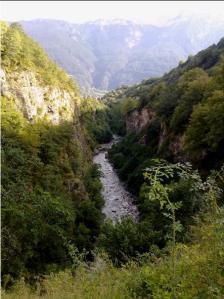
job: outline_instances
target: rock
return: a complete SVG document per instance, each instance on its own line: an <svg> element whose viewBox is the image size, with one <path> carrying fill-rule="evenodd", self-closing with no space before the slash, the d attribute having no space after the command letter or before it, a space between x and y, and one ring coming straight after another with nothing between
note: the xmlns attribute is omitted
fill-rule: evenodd
<svg viewBox="0 0 224 299"><path fill-rule="evenodd" d="M42 86L35 76L34 72L28 71L15 72L8 74L2 69L0 69L0 75L1 87L2 95L8 98L14 98L16 106L24 115L30 122L47 117L48 121L54 124L58 124L62 121L72 121L74 118L75 109L79 102L75 103L75 95L64 90L54 87L46 86Z"/></svg>
<svg viewBox="0 0 224 299"><path fill-rule="evenodd" d="M128 133L139 133L142 129L148 125L153 121L155 116L155 112L151 109L146 107L139 111L137 110L132 111L127 115L126 120L126 128Z"/></svg>
<svg viewBox="0 0 224 299"><path fill-rule="evenodd" d="M105 159L105 153L100 152L94 156L94 163L100 165L101 171L101 181L103 185L102 195L105 201L105 205L103 209L103 212L106 216L114 221L118 221L122 218L127 216L131 216L136 220L138 215L137 207L133 203L134 199L132 195L126 190L124 185L120 181L115 171L108 160L109 159ZM112 144L111 142L107 147L105 144L105 148L109 149Z"/></svg>

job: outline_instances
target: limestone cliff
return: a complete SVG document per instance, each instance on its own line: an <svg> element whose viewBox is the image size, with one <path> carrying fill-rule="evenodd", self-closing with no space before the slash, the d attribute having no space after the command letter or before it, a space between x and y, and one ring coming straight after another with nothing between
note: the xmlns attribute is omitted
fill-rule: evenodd
<svg viewBox="0 0 224 299"><path fill-rule="evenodd" d="M146 108L146 107L141 110L134 110L129 113L126 118L126 127L127 133L138 133L144 128L150 124L153 120L155 116L155 114L150 108Z"/></svg>
<svg viewBox="0 0 224 299"><path fill-rule="evenodd" d="M160 124L160 130L158 136L157 153L160 154L165 155L169 153L173 156L175 161L186 161L186 154L183 153L184 136L180 134L175 136L168 128L165 123L161 121ZM155 119L158 119L155 112L151 108L145 107L140 110L136 109L130 112L126 117L126 129L127 133L141 134L141 136L137 143L142 144L150 144L151 138L147 138L146 135L147 133L142 134L142 130L148 127L148 129Z"/></svg>
<svg viewBox="0 0 224 299"><path fill-rule="evenodd" d="M57 87L49 86L44 86L38 81L34 72L30 71L12 72L8 73L2 69L0 71L1 91L1 95L9 99L13 99L17 108L22 111L24 115L31 123L41 119L45 119L53 124L57 124L63 121L73 121L74 115L78 113L78 107L80 103L80 99L71 91L63 90Z"/></svg>

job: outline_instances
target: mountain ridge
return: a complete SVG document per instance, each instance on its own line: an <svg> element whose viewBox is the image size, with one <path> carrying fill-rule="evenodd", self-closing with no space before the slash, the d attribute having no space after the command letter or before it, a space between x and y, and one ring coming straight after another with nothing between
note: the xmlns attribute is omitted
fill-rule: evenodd
<svg viewBox="0 0 224 299"><path fill-rule="evenodd" d="M109 23L101 20L77 24L64 21L42 19L30 21L22 21L21 23L26 33L40 43L45 49L51 58L76 79L84 95L92 94L97 94L98 90L108 91L123 85L130 85L140 82L144 79L150 77L160 76L174 67L182 60L186 59L188 55L197 53L200 50L219 40L223 34L223 22L214 23L203 19L190 19L186 23L186 18L177 20L173 23L168 24L162 27L146 24L140 24L127 21L110 21Z"/></svg>

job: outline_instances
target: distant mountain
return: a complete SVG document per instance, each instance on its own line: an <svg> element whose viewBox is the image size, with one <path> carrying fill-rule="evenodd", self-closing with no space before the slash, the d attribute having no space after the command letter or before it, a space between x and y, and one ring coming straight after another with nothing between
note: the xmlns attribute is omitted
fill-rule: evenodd
<svg viewBox="0 0 224 299"><path fill-rule="evenodd" d="M107 21L101 20L80 24L75 24L54 20L45 20L41 19L37 20L20 22L25 31L42 45L48 53L50 57L54 60L70 74L75 77L81 88L83 94L96 93L100 90L110 90L122 85L127 85L139 82L145 78L159 76L170 70L178 64L180 60L185 60L188 55L192 55L211 44L216 43L224 34L224 21L207 19L203 17L192 18L178 17L162 27L150 25L142 25L127 21L121 20Z"/></svg>

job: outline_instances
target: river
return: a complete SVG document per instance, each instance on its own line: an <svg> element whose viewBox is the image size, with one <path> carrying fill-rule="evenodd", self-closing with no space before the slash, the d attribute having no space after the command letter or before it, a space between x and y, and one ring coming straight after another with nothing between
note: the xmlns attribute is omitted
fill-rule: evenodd
<svg viewBox="0 0 224 299"><path fill-rule="evenodd" d="M138 212L137 208L134 203L134 196L129 192L127 190L124 185L120 180L116 172L107 157L107 151L111 148L113 144L117 143L121 138L114 136L113 140L109 143L101 145L100 149L98 151L94 156L93 163L98 164L101 172L101 176L100 179L103 186L102 193L103 199L104 197L105 204L103 208L103 212L107 218L111 219L114 221L118 221L123 218L129 216L133 217L136 220L138 216Z"/></svg>

